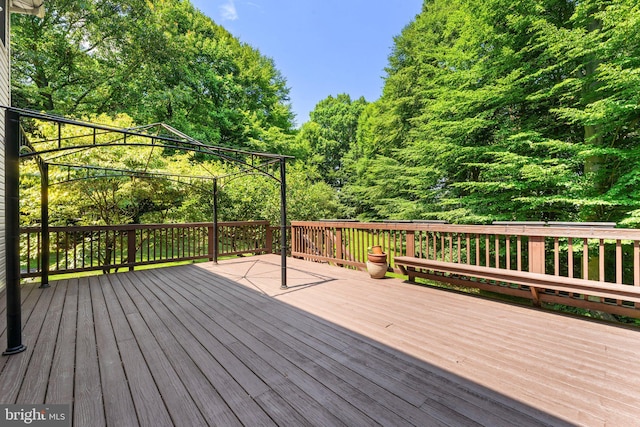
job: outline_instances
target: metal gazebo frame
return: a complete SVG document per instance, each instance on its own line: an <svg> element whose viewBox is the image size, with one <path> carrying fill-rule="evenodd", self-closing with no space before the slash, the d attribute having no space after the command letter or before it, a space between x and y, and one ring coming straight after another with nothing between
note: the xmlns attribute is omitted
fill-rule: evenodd
<svg viewBox="0 0 640 427"><path fill-rule="evenodd" d="M69 153L101 147L120 146L155 147L209 155L238 166L239 173L208 177L194 176L190 178L213 180L214 261L217 261L217 203L218 181L234 175L261 174L280 183L281 273L281 289L287 289L286 259L287 251L286 230L287 226L286 197L286 160L293 157L276 154L253 152L226 147L206 145L162 123L127 129L123 129L74 120L28 110L3 106L5 113L5 214L7 347L3 354L8 355L19 353L27 349L22 340L21 297L20 292L20 224L19 193L20 159L35 158L40 168L41 176L41 215L43 242L43 267L41 288L48 285L48 247L48 209L49 165L89 171L102 171L103 176L115 176L168 177L172 174L135 170L128 170L83 164L79 165L52 163L48 162L45 155L55 153ZM21 129L22 118L39 120L56 124L58 133L56 138L29 142ZM75 126L86 129L88 133L73 137L62 137L62 126ZM112 135L116 137L105 141L104 135Z"/></svg>

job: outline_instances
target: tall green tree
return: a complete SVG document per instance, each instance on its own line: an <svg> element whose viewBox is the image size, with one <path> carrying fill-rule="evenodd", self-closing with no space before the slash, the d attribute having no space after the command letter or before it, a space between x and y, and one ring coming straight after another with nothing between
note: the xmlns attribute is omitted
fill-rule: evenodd
<svg viewBox="0 0 640 427"><path fill-rule="evenodd" d="M298 136L299 144L306 147L309 158L309 163L319 171L321 179L337 189L343 186L346 179L344 167L344 159L346 154L355 144L360 115L367 105L366 100L362 97L353 101L348 94L340 94L335 97L330 96L319 102L310 114L310 120L303 125Z"/></svg>
<svg viewBox="0 0 640 427"><path fill-rule="evenodd" d="M396 38L382 98L369 108L376 114L363 114L357 145L360 153L354 180L345 190L361 217L388 218L435 217L457 222L488 222L494 220L607 220L634 222L640 200L632 184L637 178L637 96L633 89L638 68L638 43L632 32L638 25L638 7L633 1L582 1L550 0L516 1L490 0L425 1L422 13Z"/></svg>

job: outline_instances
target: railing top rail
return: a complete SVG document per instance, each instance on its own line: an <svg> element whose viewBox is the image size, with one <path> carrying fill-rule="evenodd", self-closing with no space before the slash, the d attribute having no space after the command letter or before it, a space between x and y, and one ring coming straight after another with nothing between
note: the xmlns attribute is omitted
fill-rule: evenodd
<svg viewBox="0 0 640 427"><path fill-rule="evenodd" d="M61 231L73 231L108 230L110 231L142 229L182 228L205 227L213 226L213 222L201 222L197 223L142 224L114 225L98 225L76 226L53 226L49 227L50 232ZM229 221L227 222L219 222L217 226L268 226L270 221ZM41 226L31 226L27 227L21 227L21 232L35 232L40 230Z"/></svg>
<svg viewBox="0 0 640 427"><path fill-rule="evenodd" d="M640 240L640 230L636 229L610 228L604 228L596 226L563 226L509 225L464 225L421 223L394 223L390 222L380 223L368 223L337 221L292 221L292 226L297 227L342 228L347 228L367 230L429 231L436 232L446 232L472 234L486 234L520 236L536 236L581 238L615 240Z"/></svg>

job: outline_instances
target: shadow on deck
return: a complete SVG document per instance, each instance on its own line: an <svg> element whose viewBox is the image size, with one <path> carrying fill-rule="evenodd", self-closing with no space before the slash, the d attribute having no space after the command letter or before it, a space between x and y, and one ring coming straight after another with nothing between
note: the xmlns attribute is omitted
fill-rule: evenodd
<svg viewBox="0 0 640 427"><path fill-rule="evenodd" d="M226 261L59 281L44 291L31 284L22 287L25 353L0 358L0 403L72 403L74 426L178 425L183 426L218 425L421 425L634 425L640 412L640 331L408 284L396 279L372 280L364 273L291 259L288 271L290 290L280 291L278 256L270 255Z"/></svg>

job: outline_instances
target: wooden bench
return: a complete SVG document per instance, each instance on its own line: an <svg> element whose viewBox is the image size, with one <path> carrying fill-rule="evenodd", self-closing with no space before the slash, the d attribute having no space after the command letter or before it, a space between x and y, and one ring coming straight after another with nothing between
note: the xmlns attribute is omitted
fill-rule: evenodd
<svg viewBox="0 0 640 427"><path fill-rule="evenodd" d="M499 282L528 286L535 304L540 304L540 292L544 292L545 289L564 292L581 294L598 297L640 303L640 286L635 286L602 282L591 280L551 275L498 268L439 261L405 256L399 256L394 258L395 265L412 281L417 277L421 276L420 270L428 270L448 274ZM446 281L446 277L442 277L442 281ZM427 275L422 277L433 278Z"/></svg>

